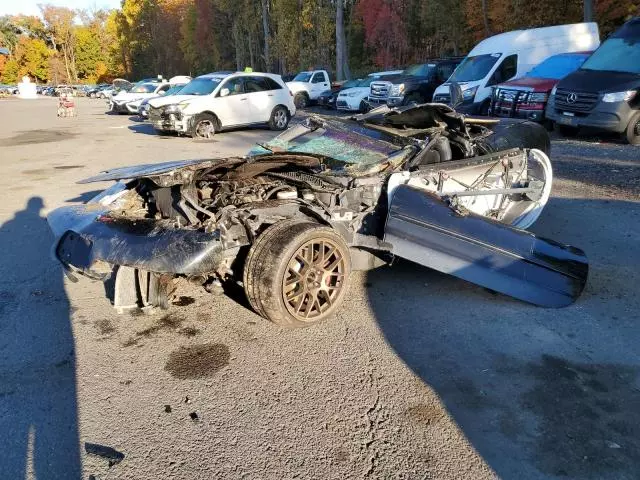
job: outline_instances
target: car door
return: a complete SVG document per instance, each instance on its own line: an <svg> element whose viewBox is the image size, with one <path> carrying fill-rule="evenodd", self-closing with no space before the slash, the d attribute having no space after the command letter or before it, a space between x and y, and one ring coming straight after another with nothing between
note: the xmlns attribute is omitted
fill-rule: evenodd
<svg viewBox="0 0 640 480"><path fill-rule="evenodd" d="M248 96L245 91L245 77L234 77L225 81L216 95L216 99L214 112L218 117L223 127L252 123L254 116L251 104Z"/></svg>
<svg viewBox="0 0 640 480"><path fill-rule="evenodd" d="M252 123L265 122L269 120L274 106L276 105L276 101L268 83L266 77L256 76L245 77L245 91L249 98L249 102L253 113Z"/></svg>
<svg viewBox="0 0 640 480"><path fill-rule="evenodd" d="M311 80L311 96L314 100L322 93L330 88L329 81L324 72L316 72L313 76Z"/></svg>

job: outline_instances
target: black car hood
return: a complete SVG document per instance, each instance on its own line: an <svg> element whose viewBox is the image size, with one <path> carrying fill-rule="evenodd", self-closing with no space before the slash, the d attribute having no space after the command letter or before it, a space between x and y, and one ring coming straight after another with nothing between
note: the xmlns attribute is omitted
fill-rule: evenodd
<svg viewBox="0 0 640 480"><path fill-rule="evenodd" d="M636 89L640 87L640 75L630 73L579 69L566 77L559 82L558 88L563 89L581 91L604 93L624 91Z"/></svg>

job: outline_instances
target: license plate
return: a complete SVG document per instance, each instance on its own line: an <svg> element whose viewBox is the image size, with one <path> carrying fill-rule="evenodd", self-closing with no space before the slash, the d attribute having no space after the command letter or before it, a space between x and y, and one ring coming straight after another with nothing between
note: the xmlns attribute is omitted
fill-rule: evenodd
<svg viewBox="0 0 640 480"><path fill-rule="evenodd" d="M575 125L576 123L576 119L573 117L566 117L562 116L557 119L557 121L558 123L566 125Z"/></svg>
<svg viewBox="0 0 640 480"><path fill-rule="evenodd" d="M567 111L563 112L563 115L570 117L574 117L576 115L572 112L565 112Z"/></svg>

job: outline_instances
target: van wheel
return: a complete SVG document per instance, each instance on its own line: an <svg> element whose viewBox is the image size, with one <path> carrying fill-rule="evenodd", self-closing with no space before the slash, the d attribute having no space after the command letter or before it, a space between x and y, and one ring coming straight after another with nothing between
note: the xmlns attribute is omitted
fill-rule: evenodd
<svg viewBox="0 0 640 480"><path fill-rule="evenodd" d="M276 106L272 112L269 122L269 126L271 130L282 130L286 129L289 123L290 117L288 110L282 106Z"/></svg>
<svg viewBox="0 0 640 480"><path fill-rule="evenodd" d="M298 92L294 97L294 103L297 109L303 109L307 107L309 103L309 98L307 94L302 92Z"/></svg>
<svg viewBox="0 0 640 480"><path fill-rule="evenodd" d="M567 137L573 137L577 136L579 131L578 127L576 127L555 123L554 127L555 127L560 134L561 135Z"/></svg>
<svg viewBox="0 0 640 480"><path fill-rule="evenodd" d="M626 137L629 144L634 145L640 145L640 112L637 112L632 118L626 130Z"/></svg>
<svg viewBox="0 0 640 480"><path fill-rule="evenodd" d="M203 113L196 115L192 123L190 133L192 138L205 139L211 139L215 135L217 126L217 119L212 114L206 113Z"/></svg>
<svg viewBox="0 0 640 480"><path fill-rule="evenodd" d="M285 220L270 227L261 234L251 248L246 260L243 279L245 292L252 307L262 316L279 325L291 328L309 326L320 322L333 314L340 306L346 293L351 267L349 249L342 237L331 228L307 221L293 220Z"/></svg>
<svg viewBox="0 0 640 480"><path fill-rule="evenodd" d="M489 114L490 105L490 101L486 101L482 103L479 109L478 114L481 116L488 116Z"/></svg>

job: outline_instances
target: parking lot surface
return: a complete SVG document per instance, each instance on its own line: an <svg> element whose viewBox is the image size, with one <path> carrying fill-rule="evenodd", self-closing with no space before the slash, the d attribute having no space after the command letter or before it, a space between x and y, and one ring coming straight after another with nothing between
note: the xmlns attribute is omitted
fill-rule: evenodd
<svg viewBox="0 0 640 480"><path fill-rule="evenodd" d="M29 101L0 100L0 249L0 442L3 447L0 478L121 479L159 478L224 479L345 479L349 478L450 479L515 478L524 479L638 479L640 464L640 149L608 140L554 139L551 156L556 174L553 195L533 232L584 249L590 260L589 282L583 295L573 306L557 310L537 308L405 261L353 277L348 299L336 318L312 328L290 331L276 328L248 309L242 297L215 296L185 284L176 306L155 315L119 315L110 307L102 284L82 279L72 284L50 257L52 237L43 218L54 207L88 200L107 184L78 185L74 182L108 168L133 164L240 154L274 134L261 128L228 132L203 142L155 135L151 127L126 116L106 115L103 101L79 99L77 118L57 119L55 98ZM120 462L85 453L85 442L109 446L125 455Z"/></svg>

